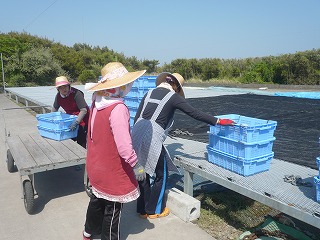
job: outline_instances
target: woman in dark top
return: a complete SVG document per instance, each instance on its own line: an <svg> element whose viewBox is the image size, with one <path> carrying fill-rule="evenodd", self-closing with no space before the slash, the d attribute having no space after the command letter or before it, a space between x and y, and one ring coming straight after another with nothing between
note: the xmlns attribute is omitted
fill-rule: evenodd
<svg viewBox="0 0 320 240"><path fill-rule="evenodd" d="M165 207L164 195L168 177L168 171L178 171L171 158L166 148L163 144L173 122L174 110L179 109L191 117L200 121L213 125L219 124L224 125L233 125L234 121L227 119L219 119L215 117L198 110L187 103L184 96L184 92L182 88L184 81L183 77L177 73L161 73L156 80L156 88L148 92L143 98L137 111L132 129L132 138L133 146L137 154L139 163L143 166L146 174L146 178L139 182L141 194L137 202L137 212L144 218L152 218L165 217L170 213L169 209ZM150 178L155 172L155 177L152 187L150 184Z"/></svg>
<svg viewBox="0 0 320 240"><path fill-rule="evenodd" d="M84 98L83 92L75 88L70 86L70 82L68 80L65 76L61 76L56 78L55 85L58 91L56 95L52 110L52 112L57 112L61 106L67 114L76 115L78 116L76 120L71 124L69 128L73 130L79 125L78 133L77 137L73 140L77 141L78 144L85 148L86 148L86 142L88 124L89 110L88 106Z"/></svg>

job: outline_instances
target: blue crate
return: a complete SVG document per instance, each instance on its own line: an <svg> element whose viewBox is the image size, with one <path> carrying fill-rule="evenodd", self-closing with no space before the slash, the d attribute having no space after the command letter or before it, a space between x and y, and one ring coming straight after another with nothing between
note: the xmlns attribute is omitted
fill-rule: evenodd
<svg viewBox="0 0 320 240"><path fill-rule="evenodd" d="M41 136L44 137L59 141L77 137L79 125L75 130L72 131L68 129L55 130L50 128L48 128L38 125L38 130Z"/></svg>
<svg viewBox="0 0 320 240"><path fill-rule="evenodd" d="M223 168L244 176L248 176L252 175L269 170L271 161L273 159L274 153L272 152L269 154L262 156L250 159L245 159L240 157L236 157L214 149L208 145L207 147L208 155L208 161L214 164Z"/></svg>
<svg viewBox="0 0 320 240"><path fill-rule="evenodd" d="M139 107L132 107L128 106L130 117L133 117L134 118L137 112L138 108Z"/></svg>
<svg viewBox="0 0 320 240"><path fill-rule="evenodd" d="M150 88L154 88L156 87L155 83L156 81L156 77L158 76L141 76L141 77L134 81L133 86L135 87L146 89Z"/></svg>
<svg viewBox="0 0 320 240"><path fill-rule="evenodd" d="M320 180L319 176L314 176L314 182L316 186L316 201L319 202L320 202Z"/></svg>
<svg viewBox="0 0 320 240"><path fill-rule="evenodd" d="M77 118L77 116L76 115L72 115L60 112L50 112L52 113L41 114L37 114L36 117L38 121L38 125L42 127L54 130L57 130L68 129L68 128Z"/></svg>
<svg viewBox="0 0 320 240"><path fill-rule="evenodd" d="M316 163L319 170L319 176L320 174L320 157L317 157L316 159Z"/></svg>
<svg viewBox="0 0 320 240"><path fill-rule="evenodd" d="M124 99L128 98L126 97L137 98L143 98L143 97L147 91L147 90L135 88L131 88L131 89L127 95L126 95Z"/></svg>
<svg viewBox="0 0 320 240"><path fill-rule="evenodd" d="M131 117L130 115L130 120L129 124L130 122L130 126L131 128L134 124L134 117Z"/></svg>
<svg viewBox="0 0 320 240"><path fill-rule="evenodd" d="M277 125L277 121L259 119L255 118L248 117L235 114L228 114L226 115L215 116L218 118L227 118L232 120L237 123L233 126L223 126L218 124L214 126L210 124L210 133L220 136L226 137L232 139L247 142L255 142L270 139L272 138Z"/></svg>
<svg viewBox="0 0 320 240"><path fill-rule="evenodd" d="M257 157L272 153L273 144L276 138L274 137L270 139L260 141L256 142L251 142L249 143L231 139L212 134L209 134L209 146L210 146L215 150L216 150L235 156L235 157L248 158L248 159Z"/></svg>
<svg viewBox="0 0 320 240"><path fill-rule="evenodd" d="M124 99L124 101L127 107L129 108L133 107L131 108L138 108L140 103L142 99L143 98L136 97L132 97L128 96L127 98L127 95Z"/></svg>

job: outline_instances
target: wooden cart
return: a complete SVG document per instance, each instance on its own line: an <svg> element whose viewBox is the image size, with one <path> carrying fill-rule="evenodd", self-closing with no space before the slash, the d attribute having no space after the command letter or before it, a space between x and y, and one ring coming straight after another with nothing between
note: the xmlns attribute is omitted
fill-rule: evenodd
<svg viewBox="0 0 320 240"><path fill-rule="evenodd" d="M34 198L37 194L34 182L34 174L51 170L83 164L85 164L86 150L81 146L72 140L70 139L62 141L57 141L40 136L38 132L30 133L12 136L9 133L6 137L6 142L8 147L7 152L7 167L9 172L14 172L18 169L20 177L22 190L22 198L24 201L26 211L30 214L34 211L34 207L35 203ZM85 175L84 182L87 191L86 184L89 184Z"/></svg>

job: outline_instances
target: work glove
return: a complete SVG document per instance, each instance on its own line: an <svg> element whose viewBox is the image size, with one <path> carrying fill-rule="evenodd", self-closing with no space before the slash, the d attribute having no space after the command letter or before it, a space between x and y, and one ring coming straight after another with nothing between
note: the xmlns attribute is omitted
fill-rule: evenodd
<svg viewBox="0 0 320 240"><path fill-rule="evenodd" d="M235 123L233 120L229 119L219 119L217 123L217 124L222 125L228 125L226 126L230 125L233 126Z"/></svg>
<svg viewBox="0 0 320 240"><path fill-rule="evenodd" d="M137 181L143 181L146 177L146 175L144 167L137 162L133 169L134 173L136 177Z"/></svg>
<svg viewBox="0 0 320 240"><path fill-rule="evenodd" d="M79 123L76 119L69 127L70 130L72 131L76 129L79 124Z"/></svg>

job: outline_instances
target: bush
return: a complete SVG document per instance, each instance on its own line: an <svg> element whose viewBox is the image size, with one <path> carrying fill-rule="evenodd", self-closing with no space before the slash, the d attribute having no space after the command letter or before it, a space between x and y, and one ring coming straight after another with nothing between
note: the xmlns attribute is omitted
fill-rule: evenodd
<svg viewBox="0 0 320 240"><path fill-rule="evenodd" d="M84 84L88 82L96 82L97 77L95 75L92 70L83 70L79 76L79 78L78 78L81 83Z"/></svg>

